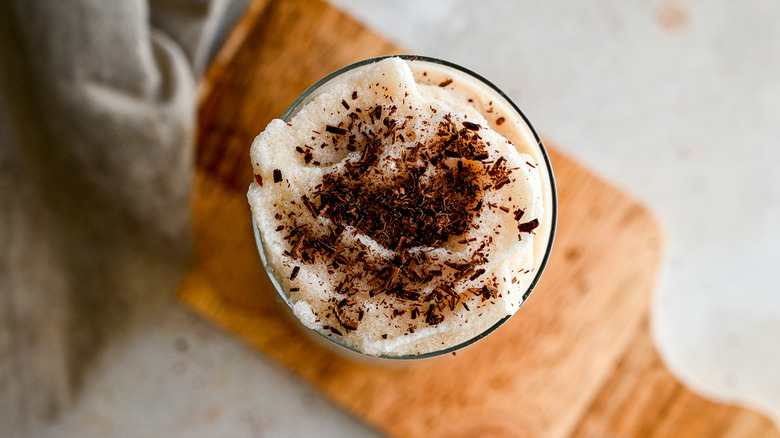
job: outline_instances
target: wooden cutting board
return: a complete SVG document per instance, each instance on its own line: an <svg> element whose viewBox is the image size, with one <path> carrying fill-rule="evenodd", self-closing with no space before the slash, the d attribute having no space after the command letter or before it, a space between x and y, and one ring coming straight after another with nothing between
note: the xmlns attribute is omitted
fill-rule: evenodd
<svg viewBox="0 0 780 438"><path fill-rule="evenodd" d="M648 335L647 314L662 255L662 234L656 221L641 205L553 148L549 148L559 188L560 211L558 235L547 271L533 296L508 323L479 343L444 358L382 366L348 360L333 354L305 335L283 313L262 267L255 247L245 193L252 177L247 151L255 135L283 111L303 90L330 71L364 58L403 51L321 0L256 0L240 20L201 83L197 159L197 184L194 209L195 260L178 293L182 301L197 313L241 337L279 365L286 367L348 410L387 435L409 437L527 436L532 437L604 436L711 437L779 437L769 422L755 413L707 402L682 387L663 367Z"/></svg>

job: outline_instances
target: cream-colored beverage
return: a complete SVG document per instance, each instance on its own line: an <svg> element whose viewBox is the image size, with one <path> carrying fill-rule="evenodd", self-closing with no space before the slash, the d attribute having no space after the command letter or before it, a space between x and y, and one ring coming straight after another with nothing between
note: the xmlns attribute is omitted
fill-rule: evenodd
<svg viewBox="0 0 780 438"><path fill-rule="evenodd" d="M410 358L446 353L480 338L518 310L537 281L549 253L555 222L555 195L552 174L541 142L516 108L495 89L465 70L427 59L391 57L368 61L345 69L321 83L296 102L284 119L273 120L252 144L251 157L255 178L248 193L259 248L270 277L296 317L307 327L351 349L373 356Z"/></svg>

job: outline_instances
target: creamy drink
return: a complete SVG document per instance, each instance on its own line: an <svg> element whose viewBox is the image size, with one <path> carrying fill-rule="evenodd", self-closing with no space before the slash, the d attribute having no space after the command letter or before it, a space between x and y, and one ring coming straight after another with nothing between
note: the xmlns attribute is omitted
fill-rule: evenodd
<svg viewBox="0 0 780 438"><path fill-rule="evenodd" d="M451 352L486 335L518 310L536 283L547 260L555 225L555 189L550 165L542 144L520 112L496 89L472 73L440 61L416 57L389 57L360 62L324 79L295 102L282 119L273 120L252 144L251 157L255 178L248 193L259 249L268 273L285 302L304 325L346 347L373 356L412 358Z"/></svg>

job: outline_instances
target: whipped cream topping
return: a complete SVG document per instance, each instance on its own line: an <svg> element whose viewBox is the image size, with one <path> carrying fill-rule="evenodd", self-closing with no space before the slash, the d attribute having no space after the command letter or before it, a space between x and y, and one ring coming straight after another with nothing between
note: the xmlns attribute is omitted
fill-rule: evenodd
<svg viewBox="0 0 780 438"><path fill-rule="evenodd" d="M538 159L518 151L535 145L516 145L507 138L526 139L516 133L528 129L522 120L497 106L472 83L427 64L423 66L397 58L389 58L351 70L326 84L287 122L274 119L256 139L250 150L255 179L247 192L255 223L260 231L270 273L277 279L295 315L304 325L368 355L405 356L435 352L473 339L518 309L535 274L536 234L545 217Z"/></svg>

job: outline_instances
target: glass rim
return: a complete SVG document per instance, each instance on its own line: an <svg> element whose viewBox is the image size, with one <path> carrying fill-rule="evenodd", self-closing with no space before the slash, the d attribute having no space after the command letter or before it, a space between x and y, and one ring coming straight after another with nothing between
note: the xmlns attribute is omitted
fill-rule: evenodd
<svg viewBox="0 0 780 438"><path fill-rule="evenodd" d="M550 204L551 208L550 227L545 250L534 277L523 294L518 308L511 314L507 315L482 332L467 340L443 349L420 354L406 355L370 355L340 340L304 326L305 329L312 331L331 342L368 358L399 360L408 360L423 359L446 355L469 346L484 338L496 330L517 313L536 287L549 261L556 233L558 214L557 188L549 155L541 138L522 110L497 86L482 76L460 65L441 59L418 55L399 54L370 58L347 65L334 71L317 81L298 96L280 117L284 122L288 122L311 94L333 79L351 70L389 58L400 58L406 61L421 61L444 66L458 71L475 79L499 95L521 118L533 135L545 165L550 188ZM252 225L257 247L265 270L278 295L292 312L292 306L285 291L274 274L273 268L269 264L262 241L262 235L252 215Z"/></svg>

